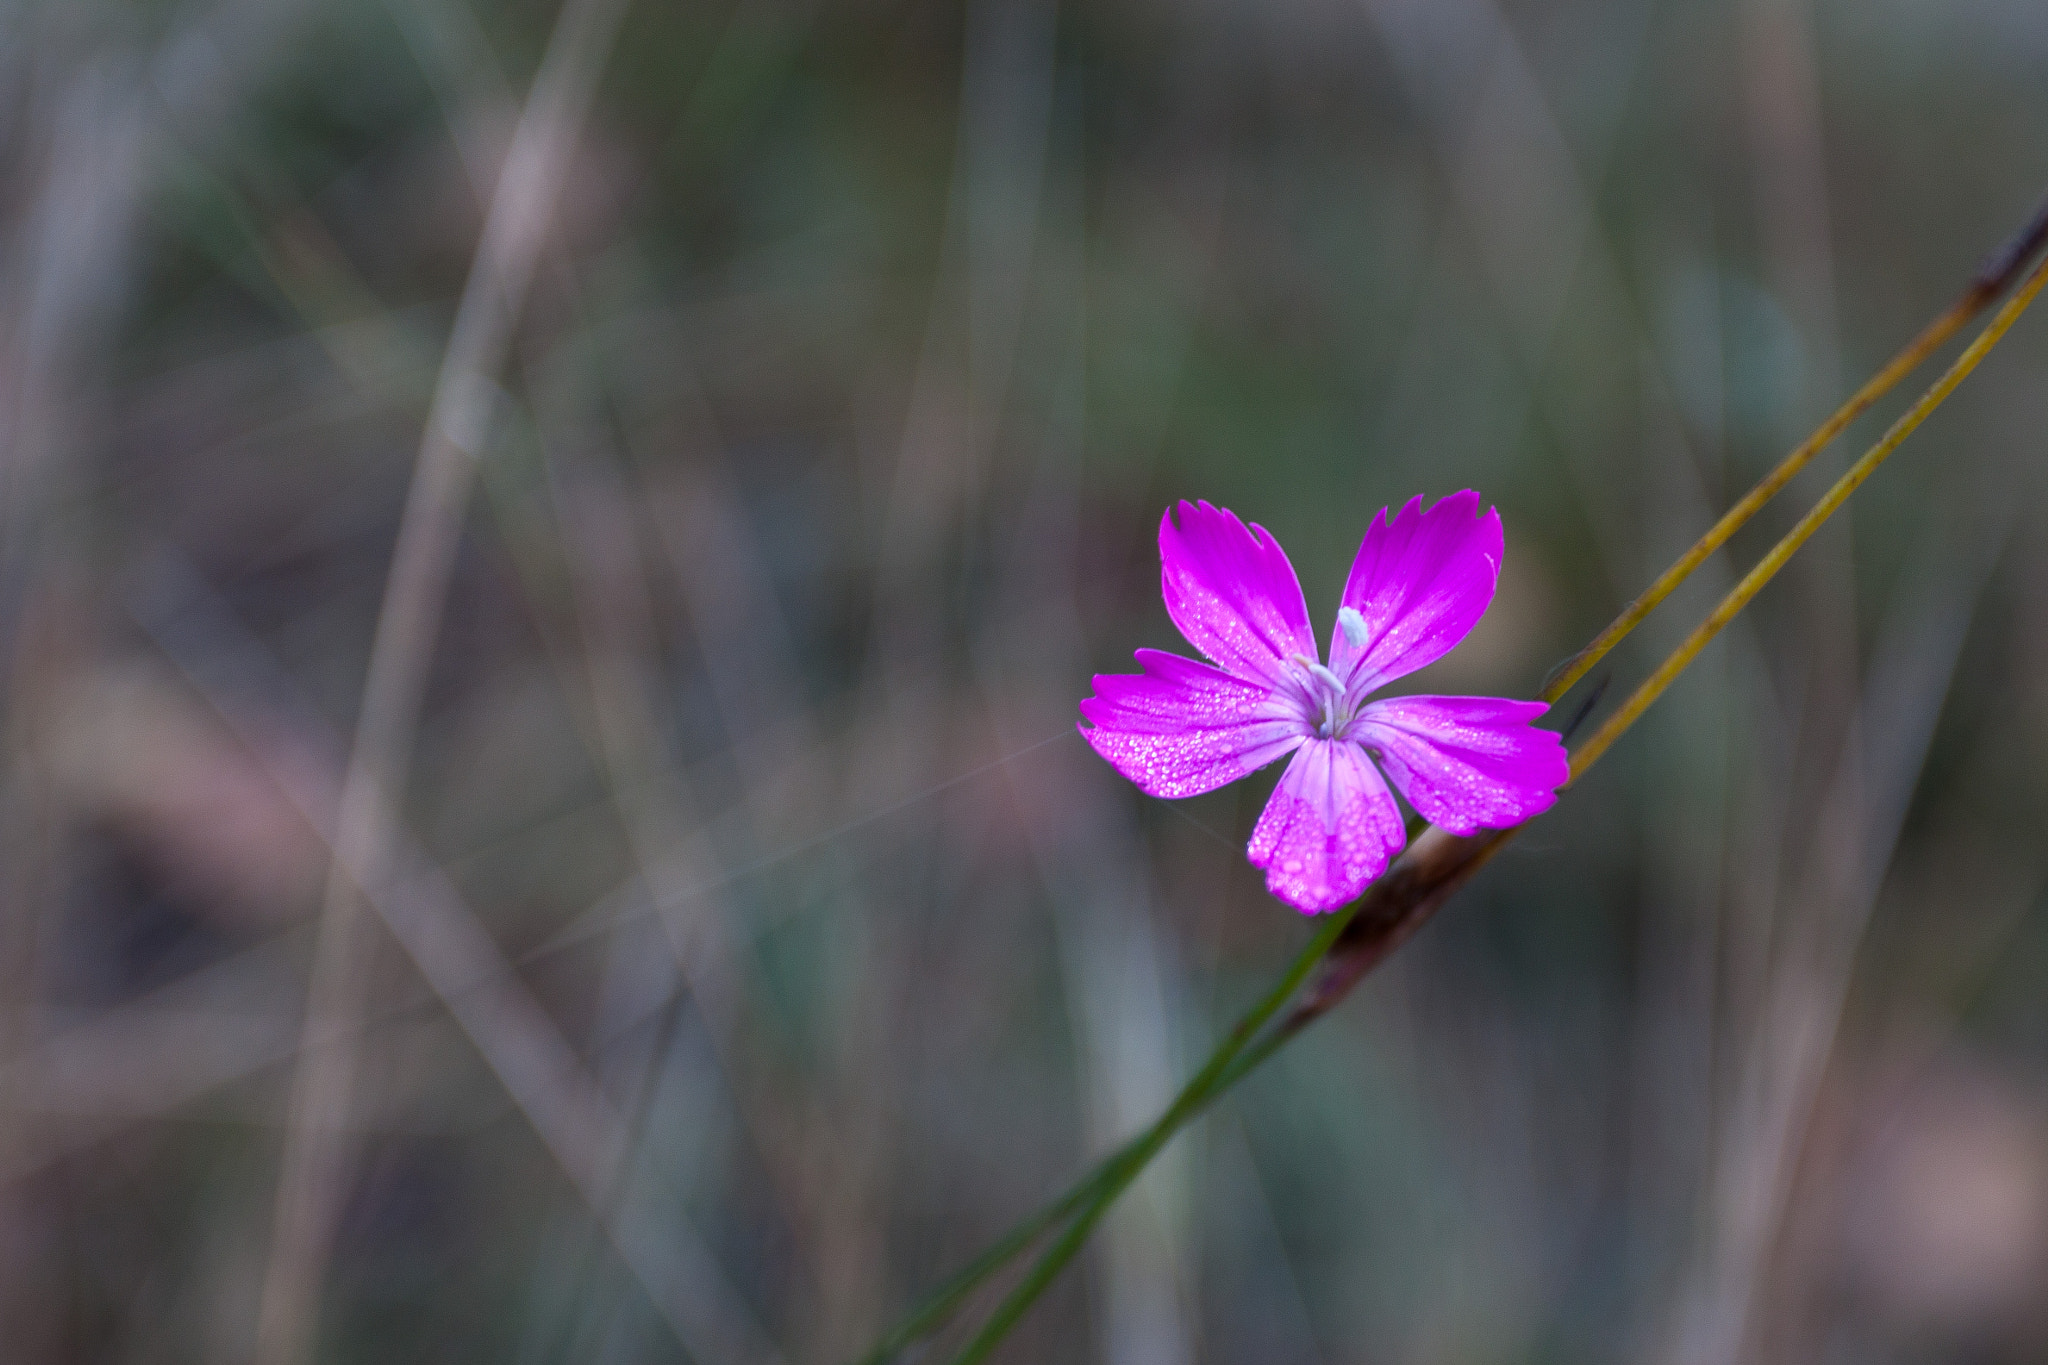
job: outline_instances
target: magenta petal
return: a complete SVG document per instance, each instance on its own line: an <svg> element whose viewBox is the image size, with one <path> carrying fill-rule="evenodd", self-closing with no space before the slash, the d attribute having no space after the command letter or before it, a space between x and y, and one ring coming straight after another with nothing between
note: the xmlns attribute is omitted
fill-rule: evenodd
<svg viewBox="0 0 2048 1365"><path fill-rule="evenodd" d="M1151 796L1174 798L1192 796L1220 787L1284 756L1304 739L1308 729L1293 707L1276 702L1265 687L1245 682L1209 665L1157 650L1141 649L1135 653L1142 675L1096 675L1095 695L1080 702L1084 737L1110 763Z"/></svg>
<svg viewBox="0 0 2048 1365"><path fill-rule="evenodd" d="M1390 781L1427 820L1456 834L1468 835L1480 828L1511 828L1549 808L1570 774L1570 763L1559 735L1530 724L1548 709L1543 703L1460 696L1410 696L1374 702L1363 708L1349 736L1376 751Z"/></svg>
<svg viewBox="0 0 2048 1365"><path fill-rule="evenodd" d="M1163 517L1159 534L1164 601L1169 614L1188 641L1219 666L1238 677L1298 689L1297 671L1285 662L1293 655L1318 658L1302 589L1284 551L1261 526L1246 527L1232 512L1203 503L1182 502Z"/></svg>
<svg viewBox="0 0 2048 1365"><path fill-rule="evenodd" d="M1396 803L1368 757L1357 745L1345 740L1311 739L1302 745L1279 782L1253 832L1248 849L1250 861L1266 871L1268 888L1274 895L1307 913L1335 910L1360 895L1405 843L1404 823Z"/></svg>
<svg viewBox="0 0 2048 1365"><path fill-rule="evenodd" d="M1419 495L1394 516L1385 511L1372 522L1355 559L1343 593L1342 606L1356 611L1364 622L1361 643L1355 644L1341 625L1333 636L1329 665L1355 700L1442 657L1460 642L1481 617L1492 600L1504 546L1500 518L1493 508L1478 516L1479 494L1469 490L1446 497L1424 511Z"/></svg>

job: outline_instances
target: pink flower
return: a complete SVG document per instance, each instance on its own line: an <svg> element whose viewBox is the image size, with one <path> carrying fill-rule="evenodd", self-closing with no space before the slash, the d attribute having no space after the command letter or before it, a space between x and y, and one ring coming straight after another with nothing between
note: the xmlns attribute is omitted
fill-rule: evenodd
<svg viewBox="0 0 2048 1365"><path fill-rule="evenodd" d="M1462 641L1492 600L1504 547L1498 511L1477 515L1479 495L1468 489L1423 509L1418 495L1396 517L1383 510L1368 529L1345 585L1327 665L1320 661L1300 583L1280 545L1262 528L1204 502L1170 508L1159 529L1164 600L1174 624L1215 666L1160 651L1137 650L1140 675L1096 675L1095 695L1080 702L1083 736L1104 758L1151 796L1180 799L1212 790L1292 753L1293 757L1253 831L1247 853L1274 895L1308 913L1332 910L1358 897L1405 844L1404 820L1386 779L1429 821L1459 835L1516 825L1549 808L1570 770L1560 736L1532 725L1546 705L1495 698L1417 695L1367 702L1373 691L1440 658Z"/></svg>

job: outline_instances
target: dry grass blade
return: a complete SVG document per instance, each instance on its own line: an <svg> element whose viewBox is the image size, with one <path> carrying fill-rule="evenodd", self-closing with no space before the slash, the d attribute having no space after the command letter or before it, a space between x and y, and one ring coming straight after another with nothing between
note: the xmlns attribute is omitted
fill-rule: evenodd
<svg viewBox="0 0 2048 1365"><path fill-rule="evenodd" d="M685 1348L706 1359L773 1361L777 1353L686 1221L660 1218L622 1191L628 1144L624 1123L608 1097L444 872L400 834L390 877L378 881L366 902L470 1040L585 1203L599 1215L607 1235ZM138 605L138 622L237 736L257 751L261 726L232 701L219 673L229 664L278 706L290 693L275 664L218 609L185 565L166 556L152 568L148 599ZM315 828L332 840L338 807L338 785L308 767L273 771L278 788ZM222 1082L280 1058L276 1042L266 1051L255 1042L201 1074L198 1084ZM318 721L296 708L301 730L317 734ZM196 1086L191 1081L173 1090L170 1103L188 1096ZM357 1031L375 1021L364 1016Z"/></svg>
<svg viewBox="0 0 2048 1365"><path fill-rule="evenodd" d="M1934 738L1934 730L1981 595L2010 530L2009 508L1995 507L1973 528L1969 545L1924 556L1915 576L1925 583L1889 614L1857 706L1869 741L1837 764L1820 817L1830 836L1812 842L1795 900L1805 913L1787 926L1753 1031L1740 1047L1738 1080L1716 1133L1708 1248L1678 1311L1672 1358L1682 1363L1745 1359L1776 1247L1790 1211L1799 1161L1841 1026L1858 954Z"/></svg>
<svg viewBox="0 0 2048 1365"><path fill-rule="evenodd" d="M334 861L322 910L276 1210L275 1228L259 1310L256 1356L265 1365L284 1365L307 1358L312 1344L319 1288L349 1165L343 1126L357 1070L349 1023L358 1012L369 948L361 900L392 873L395 848L391 817L404 783L422 689L490 407L492 378L502 362L552 216L553 204L625 0L572 0L559 19L499 178L442 364L389 572L336 824Z"/></svg>

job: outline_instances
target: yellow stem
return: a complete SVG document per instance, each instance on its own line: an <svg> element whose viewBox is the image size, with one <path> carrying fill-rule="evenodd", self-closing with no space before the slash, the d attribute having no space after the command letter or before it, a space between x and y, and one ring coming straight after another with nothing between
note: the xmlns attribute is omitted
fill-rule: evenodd
<svg viewBox="0 0 2048 1365"><path fill-rule="evenodd" d="M1847 427L1956 334L1983 306L1968 298L1952 306L1923 331L1721 517L1719 521L1636 598L1583 649L1554 674L1539 695L1547 703L1562 696L1728 540Z"/></svg>
<svg viewBox="0 0 2048 1365"><path fill-rule="evenodd" d="M1538 694L1546 702L1554 702L1578 681L1853 422L1986 309L2048 238L2048 202L2044 202L2023 227L1984 263L1961 298L1925 328L1719 520L1695 545L1671 565L1589 644L1556 671Z"/></svg>
<svg viewBox="0 0 2048 1365"><path fill-rule="evenodd" d="M2048 259L2044 259L1983 331L1939 379L1829 490L1824 496L1737 585L1610 719L1572 756L1572 781L1576 781L1643 713L1779 571L1790 558L1952 392L2002 337L2048 282ZM1733 512L1760 500L1754 492Z"/></svg>

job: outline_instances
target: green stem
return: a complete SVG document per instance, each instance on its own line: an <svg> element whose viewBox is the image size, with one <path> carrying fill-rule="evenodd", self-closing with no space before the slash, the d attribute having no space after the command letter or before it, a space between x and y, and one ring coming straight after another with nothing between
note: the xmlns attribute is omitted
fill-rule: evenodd
<svg viewBox="0 0 2048 1365"><path fill-rule="evenodd" d="M1012 1228L996 1244L936 1290L859 1361L857 1365L884 1365L900 1350L941 1325L979 1285L1028 1247L1036 1238L1085 1205L1092 1209L1105 1184L1123 1174L1136 1159L1140 1170L1158 1148L1211 1101L1244 1075L1249 1068L1231 1063L1255 1055L1260 1061L1271 1054L1270 1037L1248 1053L1245 1045L1289 998L1346 926L1357 909L1356 903L1330 916L1314 938L1301 951L1280 983L1237 1023L1157 1121L1104 1158L1060 1196ZM1127 1179L1115 1187L1119 1193Z"/></svg>
<svg viewBox="0 0 2048 1365"><path fill-rule="evenodd" d="M1060 1197L1017 1224L1008 1233L929 1296L918 1308L860 1360L859 1365L886 1365L898 1352L944 1323L982 1281L1013 1259L1049 1228L1087 1201L1119 1159L1133 1148L1129 1145L1110 1155Z"/></svg>
<svg viewBox="0 0 2048 1365"><path fill-rule="evenodd" d="M988 1355L1083 1245L1101 1217L1165 1144L1215 1097L1246 1072L1231 1067L1255 1035L1294 994L1332 946L1362 902L1354 903L1329 917L1276 986L1242 1018L1168 1110L1140 1138L1112 1159L1089 1203L996 1310L976 1337L955 1359L954 1365L975 1365ZM1271 1052L1262 1046L1245 1055L1262 1060Z"/></svg>
<svg viewBox="0 0 2048 1365"><path fill-rule="evenodd" d="M1057 1198L1011 1228L1003 1237L942 1285L859 1361L857 1365L885 1365L895 1354L944 1323L977 1286L1019 1254L1040 1235L1095 1198L1102 1186L1146 1145L1171 1136L1162 1119L1106 1156ZM1192 1080L1179 1097L1186 1105L1173 1131L1196 1117L1279 1050L1298 1030L1283 1023L1229 1058L1207 1087L1199 1090Z"/></svg>

